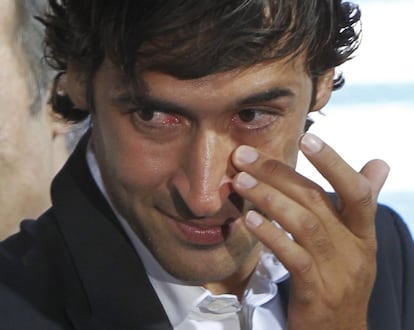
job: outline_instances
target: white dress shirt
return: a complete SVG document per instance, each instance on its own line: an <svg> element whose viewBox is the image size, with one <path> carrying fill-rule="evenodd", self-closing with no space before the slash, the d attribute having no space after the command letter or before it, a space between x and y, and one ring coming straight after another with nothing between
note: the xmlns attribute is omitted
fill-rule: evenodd
<svg viewBox="0 0 414 330"><path fill-rule="evenodd" d="M289 276L284 266L277 260L275 256L266 249L262 250L258 264L246 288L242 302L238 300L237 296L230 294L215 295L203 287L189 285L175 278L166 272L134 232L126 220L114 208L106 192L98 165L90 144L87 151L87 162L96 183L112 208L143 263L150 281L164 308L171 324L175 330L251 330L285 329L286 322L278 291L278 284Z"/></svg>

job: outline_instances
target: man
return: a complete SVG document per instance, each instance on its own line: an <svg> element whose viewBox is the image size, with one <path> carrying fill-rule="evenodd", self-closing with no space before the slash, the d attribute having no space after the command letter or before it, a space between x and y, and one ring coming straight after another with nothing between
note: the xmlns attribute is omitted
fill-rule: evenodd
<svg viewBox="0 0 414 330"><path fill-rule="evenodd" d="M26 1L4 0L0 4L0 61L2 69L0 75L0 103L1 107L0 116L0 239L7 237L11 233L17 231L19 222L24 218L29 218L37 217L50 206L49 188L52 178L67 158L68 152L65 137L64 125L58 121L47 104L49 88L54 73L43 59L42 41L44 37L42 25L34 19L33 15L39 14L46 9L47 0Z"/></svg>
<svg viewBox="0 0 414 330"><path fill-rule="evenodd" d="M370 161L358 174L331 148L314 135L303 133L308 112L321 109L342 79L334 77L334 68L348 59L358 45L359 8L340 1L258 1L154 1L50 0L52 11L43 21L47 28L48 57L55 68L68 72L66 90L73 104L73 111L63 110L67 117L91 113L92 126L52 185L52 208L36 221L25 221L19 234L0 244L1 283L0 316L4 329L253 329L413 329L413 298L413 244L405 226L394 212L375 203L388 172L388 166L381 160ZM296 173L294 167L300 149L335 188L337 196L330 196L310 180Z"/></svg>

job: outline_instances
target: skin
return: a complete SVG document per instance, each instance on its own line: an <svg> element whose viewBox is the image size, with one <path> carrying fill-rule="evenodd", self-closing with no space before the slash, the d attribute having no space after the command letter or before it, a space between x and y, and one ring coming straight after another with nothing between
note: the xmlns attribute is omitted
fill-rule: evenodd
<svg viewBox="0 0 414 330"><path fill-rule="evenodd" d="M301 149L314 166L329 180L340 198L339 204L335 207L321 188L311 181L294 172L290 167L254 149L239 148L233 156L233 161L241 171L235 178L235 189L273 219L277 219L279 225L292 234L296 240L290 240L284 231L268 222L259 214L250 210L245 217L246 224L255 235L276 254L290 272L292 283L288 313L289 329L366 329L367 307L376 272L376 242L374 220L376 205L376 199L389 171L387 164L380 160L369 161L359 174L345 163L336 152L317 137L307 133L301 140ZM246 152L255 154L254 161L244 162ZM253 180L246 180L250 175L256 176Z"/></svg>
<svg viewBox="0 0 414 330"><path fill-rule="evenodd" d="M52 118L50 109L46 109L35 115L30 115L30 108L33 99L29 89L29 83L28 79L31 75L23 50L16 44L18 19L15 0L1 0L0 5L0 63L2 68L0 75L0 124L0 239L7 237L11 233L17 231L19 222L25 218L36 218L50 205L49 189L52 178L66 157L66 148L61 125Z"/></svg>
<svg viewBox="0 0 414 330"><path fill-rule="evenodd" d="M144 72L143 79L147 87L144 98L157 101L157 107L145 112L128 97L127 89L117 69L107 60L98 71L94 84L96 108L92 113L93 127L92 142L106 189L114 206L129 222L139 236L165 269L180 279L206 287L216 294L233 293L241 297L247 281L257 262L262 242L267 245L291 272L293 284L289 309L289 327L293 329L338 329L338 320L344 324L343 329L356 329L365 327L366 307L375 274L375 244L374 225L375 199L388 169L382 162L373 162L360 174L356 173L327 146L315 154L304 148L303 130L308 112L322 109L331 95L333 69L325 73L314 86L304 66L304 56L291 61L279 60L259 64L243 70L235 70L191 80L180 80L159 72ZM299 147L338 190L343 205L337 210L320 187L294 171ZM86 108L84 83L81 72L73 62L68 70L68 93L78 108ZM201 239L199 243L179 230L182 226L196 228L201 232L219 227L229 229L220 241L208 244ZM263 218L251 208L276 220L296 237L293 242L268 221L251 221ZM276 90L281 91L279 96L264 101L262 96ZM230 220L231 228L221 226ZM363 285L358 283L357 278L363 279ZM356 294L355 301L349 298ZM314 87L316 92L312 103Z"/></svg>

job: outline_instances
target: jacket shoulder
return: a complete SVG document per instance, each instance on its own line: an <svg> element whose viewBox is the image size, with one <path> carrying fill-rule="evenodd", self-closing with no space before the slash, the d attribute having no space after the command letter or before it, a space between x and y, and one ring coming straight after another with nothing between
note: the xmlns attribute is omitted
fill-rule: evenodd
<svg viewBox="0 0 414 330"><path fill-rule="evenodd" d="M376 226L378 247L377 256L377 276L370 302L369 311L371 318L371 325L372 329L414 329L414 315L412 312L414 309L414 277L414 246L412 237L407 226L401 218L395 211L388 207L383 205L379 205L376 218Z"/></svg>
<svg viewBox="0 0 414 330"><path fill-rule="evenodd" d="M64 283L68 281L73 284L73 290L76 290L76 281L69 280L75 276L63 239L59 232L52 210L51 209L37 220L24 220L21 224L19 233L11 236L0 243L0 321L3 329L61 329L65 329L66 318L63 306L67 288Z"/></svg>

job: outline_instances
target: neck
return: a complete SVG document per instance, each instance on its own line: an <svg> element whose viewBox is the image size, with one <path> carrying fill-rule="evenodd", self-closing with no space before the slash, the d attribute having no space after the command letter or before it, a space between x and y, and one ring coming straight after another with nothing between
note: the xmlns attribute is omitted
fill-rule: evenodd
<svg viewBox="0 0 414 330"><path fill-rule="evenodd" d="M215 295L226 294L235 294L241 302L248 283L256 267L262 247L261 243L258 243L241 267L240 266L239 270L223 280L218 282L205 283L203 287L207 289Z"/></svg>

